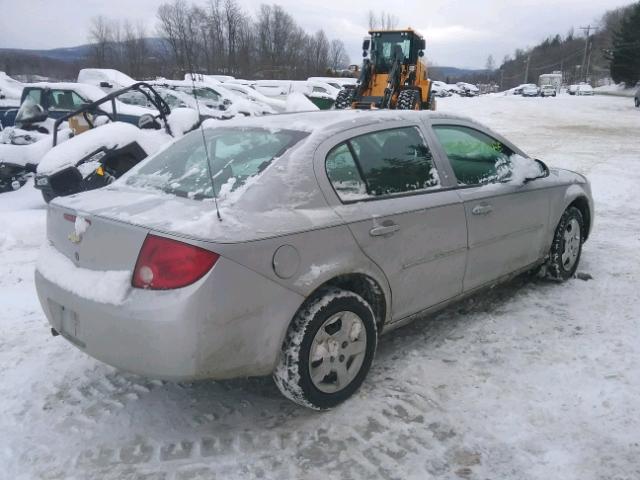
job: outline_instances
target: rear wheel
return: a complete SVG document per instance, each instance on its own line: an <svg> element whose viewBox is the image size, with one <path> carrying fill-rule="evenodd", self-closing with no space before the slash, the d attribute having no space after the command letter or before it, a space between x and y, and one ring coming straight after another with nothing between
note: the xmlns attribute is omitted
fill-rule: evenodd
<svg viewBox="0 0 640 480"><path fill-rule="evenodd" d="M584 224L584 220L581 211L574 207L570 207L564 212L556 229L547 264L547 276L553 279L563 281L572 277L577 269L580 259L583 240Z"/></svg>
<svg viewBox="0 0 640 480"><path fill-rule="evenodd" d="M370 306L363 298L352 292L330 287L303 305L292 321L283 343L280 361L273 374L274 380L282 394L296 403L313 409L322 410L332 408L347 399L357 391L369 371L374 356L377 343L377 333L374 315Z"/></svg>
<svg viewBox="0 0 640 480"><path fill-rule="evenodd" d="M352 107L353 100L355 93L355 89L343 89L337 94L335 105L335 109L347 109Z"/></svg>
<svg viewBox="0 0 640 480"><path fill-rule="evenodd" d="M416 90L402 90L399 95L396 108L400 110L417 110L421 109L420 92Z"/></svg>

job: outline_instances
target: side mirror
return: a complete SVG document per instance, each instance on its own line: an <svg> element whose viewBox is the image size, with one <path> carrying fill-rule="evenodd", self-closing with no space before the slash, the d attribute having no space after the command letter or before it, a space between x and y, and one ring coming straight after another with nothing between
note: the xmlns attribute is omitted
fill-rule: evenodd
<svg viewBox="0 0 640 480"><path fill-rule="evenodd" d="M541 173L538 175L534 177L529 177L525 178L524 183L527 183L532 181L535 180L548 177L550 175L550 171L547 165L542 161L538 159L534 159L535 162L539 165L541 169Z"/></svg>
<svg viewBox="0 0 640 480"><path fill-rule="evenodd" d="M422 50L420 50L418 54L418 56L422 58L423 56L424 58L424 51Z"/></svg>
<svg viewBox="0 0 640 480"><path fill-rule="evenodd" d="M102 88L113 88L113 85L108 82L104 81L103 81L98 85Z"/></svg>
<svg viewBox="0 0 640 480"><path fill-rule="evenodd" d="M424 39L420 39L418 42L418 49L421 50L425 50L426 48L426 40Z"/></svg>
<svg viewBox="0 0 640 480"><path fill-rule="evenodd" d="M364 51L368 51L370 47L370 39L364 39L362 45L362 50Z"/></svg>

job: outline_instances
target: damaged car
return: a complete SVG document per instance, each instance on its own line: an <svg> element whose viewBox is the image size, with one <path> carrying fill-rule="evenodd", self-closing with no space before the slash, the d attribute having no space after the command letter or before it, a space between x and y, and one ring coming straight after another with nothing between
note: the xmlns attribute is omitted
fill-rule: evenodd
<svg viewBox="0 0 640 480"><path fill-rule="evenodd" d="M551 279L568 280L574 275L593 223L593 203L589 181L575 172L547 167L542 161L532 159L510 141L472 120L429 111L348 111L314 112L209 122L142 162L106 188L54 200L47 210L47 246L42 250L35 273L38 298L54 332L88 354L115 367L144 376L177 381L272 375L280 391L293 402L315 409L333 408L356 393L371 367L380 335L523 272L542 268Z"/></svg>

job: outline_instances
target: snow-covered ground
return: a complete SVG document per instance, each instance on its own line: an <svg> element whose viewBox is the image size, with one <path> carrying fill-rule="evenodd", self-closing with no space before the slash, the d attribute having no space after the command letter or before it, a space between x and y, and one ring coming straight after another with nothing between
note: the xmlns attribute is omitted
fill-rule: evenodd
<svg viewBox="0 0 640 480"><path fill-rule="evenodd" d="M580 269L594 278L589 281L575 279L561 285L523 277L383 338L369 377L358 395L332 412L318 413L302 409L282 398L269 378L175 385L124 374L90 358L59 337L51 337L34 291L33 272L37 251L44 238L45 207L32 185L0 197L0 478L7 479L281 479L426 479L430 478L497 479L628 480L640 478L640 145L640 113L628 99L613 97L569 97L527 99L497 95L470 99L453 97L439 100L439 110L466 114L484 122L551 165L577 170L591 178L597 208L595 229L585 248Z"/></svg>

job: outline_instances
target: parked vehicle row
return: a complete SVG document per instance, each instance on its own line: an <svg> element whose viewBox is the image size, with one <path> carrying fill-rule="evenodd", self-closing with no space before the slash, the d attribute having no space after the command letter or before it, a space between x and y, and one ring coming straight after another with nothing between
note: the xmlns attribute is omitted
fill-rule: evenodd
<svg viewBox="0 0 640 480"><path fill-rule="evenodd" d="M572 276L579 263L582 245L591 231L593 204L587 179L572 172L548 168L499 135L470 120L431 112L399 111L338 111L244 118L226 125L206 123L205 134L193 132L136 166L106 188L55 200L48 209L47 234L50 245L41 255L35 276L39 299L53 329L86 353L118 368L147 376L175 380L239 377L271 374L282 393L297 403L316 409L331 408L353 395L365 379L375 355L378 336L409 321L520 272L544 265L549 276L562 280ZM91 287L98 279L109 286L98 290Z"/></svg>

